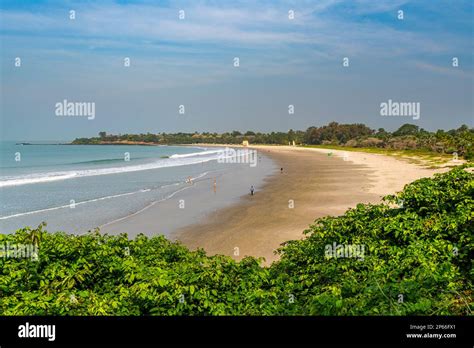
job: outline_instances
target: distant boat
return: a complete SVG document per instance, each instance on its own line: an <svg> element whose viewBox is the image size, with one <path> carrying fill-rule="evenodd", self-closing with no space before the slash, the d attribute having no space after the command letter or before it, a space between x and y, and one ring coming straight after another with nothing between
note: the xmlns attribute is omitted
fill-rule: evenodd
<svg viewBox="0 0 474 348"><path fill-rule="evenodd" d="M30 143L16 143L16 145L33 145Z"/></svg>

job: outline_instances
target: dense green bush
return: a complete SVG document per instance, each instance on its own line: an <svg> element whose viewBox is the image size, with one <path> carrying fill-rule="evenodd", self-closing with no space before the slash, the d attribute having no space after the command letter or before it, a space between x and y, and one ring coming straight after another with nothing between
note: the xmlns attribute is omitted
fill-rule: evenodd
<svg viewBox="0 0 474 348"><path fill-rule="evenodd" d="M62 233L46 233L41 225L36 229L25 228L10 235L0 235L0 245L33 243L39 245L39 259L35 261L27 258L0 258L0 314L7 315L291 315L472 315L472 286L474 181L473 174L459 167L431 179L421 179L409 185L398 196L387 196L384 204L358 206L339 217L328 217L317 220L306 232L307 239L287 242L280 250L281 259L268 267L261 267L258 260L250 257L238 262L227 256L207 256L202 250L190 251L181 244L169 241L161 236L150 238L141 235L130 241L126 235L115 236L103 235L96 231L79 236ZM335 243L339 245L355 245L365 247L358 257L332 257L325 251Z"/></svg>

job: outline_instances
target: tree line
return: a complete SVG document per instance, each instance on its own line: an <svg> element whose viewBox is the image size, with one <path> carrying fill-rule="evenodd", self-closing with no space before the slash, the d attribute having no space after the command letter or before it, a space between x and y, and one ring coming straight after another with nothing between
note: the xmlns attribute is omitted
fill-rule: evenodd
<svg viewBox="0 0 474 348"><path fill-rule="evenodd" d="M241 144L245 139L251 144L287 145L295 143L297 145L333 145L360 148L375 148L399 150L424 150L437 153L448 154L456 153L461 157L468 159L474 159L474 129L464 125L458 128L447 131L441 130L431 132L412 124L405 124L392 133L382 128L374 130L361 123L351 124L340 124L336 122L332 122L320 127L310 127L305 131L291 129L287 132L277 132L265 133L249 131L243 133L236 131L221 133L201 132L187 133L183 132L173 133L120 134L116 135L100 132L98 137L75 139L71 144L96 144L119 143L123 142L171 145L176 144Z"/></svg>

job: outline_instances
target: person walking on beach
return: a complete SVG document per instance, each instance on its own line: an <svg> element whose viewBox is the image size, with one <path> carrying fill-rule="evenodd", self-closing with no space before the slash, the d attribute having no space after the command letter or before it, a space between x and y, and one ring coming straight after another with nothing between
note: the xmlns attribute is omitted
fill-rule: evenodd
<svg viewBox="0 0 474 348"><path fill-rule="evenodd" d="M251 196L252 195L254 195L254 189L253 184L250 189Z"/></svg>
<svg viewBox="0 0 474 348"><path fill-rule="evenodd" d="M283 166L281 169L281 175L283 172Z"/></svg>

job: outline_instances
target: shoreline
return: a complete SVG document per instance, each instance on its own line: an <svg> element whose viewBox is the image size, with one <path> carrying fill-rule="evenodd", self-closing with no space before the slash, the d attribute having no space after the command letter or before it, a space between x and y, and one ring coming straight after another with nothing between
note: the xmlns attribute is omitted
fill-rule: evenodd
<svg viewBox="0 0 474 348"><path fill-rule="evenodd" d="M246 256L264 257L266 266L279 258L273 253L283 242L304 238L303 232L318 218L330 215L341 215L348 209L354 207L359 203L380 203L382 197L402 190L405 185L423 177L431 177L434 173L446 172L448 168L430 169L389 156L359 152L347 152L338 150L286 146L254 145L247 148L262 151L283 169L283 174L278 170L265 180L264 186L253 196L245 196L238 203L210 214L200 221L180 229L172 234L173 238L180 241L191 249L203 248L208 254L224 254L239 260Z"/></svg>
<svg viewBox="0 0 474 348"><path fill-rule="evenodd" d="M179 190L164 198L148 203L137 210L131 209L123 216L106 221L98 225L103 233L115 234L126 233L132 238L141 233L150 236L161 234L172 240L178 240L191 249L202 248L210 254L224 254L239 260L245 256L264 257L267 264L279 258L273 253L283 242L303 238L303 232L318 218L331 215L337 216L360 203L379 203L383 196L401 191L405 185L422 177L430 177L435 173L448 171L449 167L427 168L395 156L321 148L279 145L255 145L247 146L227 144L202 144L196 145L182 144L185 148L245 148L257 151L258 165L254 168L248 164L206 164L195 173L206 176L194 181L192 186L180 186ZM254 185L256 194L251 197L248 189ZM79 214L81 210L70 211ZM30 219L43 219L35 216Z"/></svg>
<svg viewBox="0 0 474 348"><path fill-rule="evenodd" d="M143 233L148 236L163 235L171 239L175 231L183 227L190 226L204 219L208 214L233 205L239 202L242 196L246 194L251 185L261 186L266 177L276 168L275 163L265 156L261 156L258 166L253 167L248 164L222 164L214 163L209 166L206 162L199 177L185 183L177 190L164 199L150 203L138 211L134 211L127 215L100 225L100 231L110 234L127 233L132 239L139 233ZM200 163L194 166L201 166Z"/></svg>

